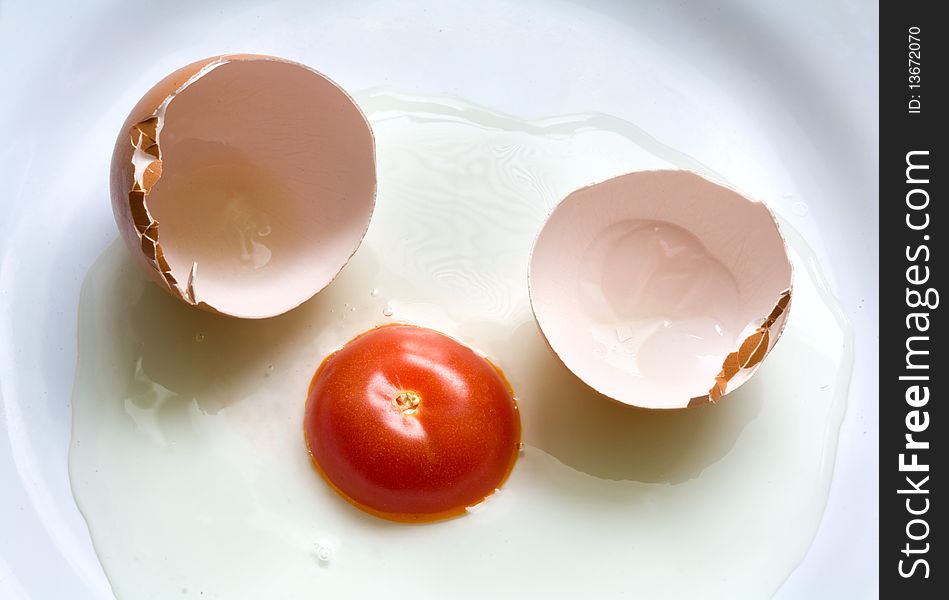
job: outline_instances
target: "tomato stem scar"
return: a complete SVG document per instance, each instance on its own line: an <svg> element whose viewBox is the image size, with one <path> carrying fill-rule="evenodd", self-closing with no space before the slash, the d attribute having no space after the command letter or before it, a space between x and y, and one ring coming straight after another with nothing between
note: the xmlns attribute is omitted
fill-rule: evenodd
<svg viewBox="0 0 949 600"><path fill-rule="evenodd" d="M394 398L393 402L397 409L406 415L413 415L417 413L421 398L419 394L413 391L402 391Z"/></svg>

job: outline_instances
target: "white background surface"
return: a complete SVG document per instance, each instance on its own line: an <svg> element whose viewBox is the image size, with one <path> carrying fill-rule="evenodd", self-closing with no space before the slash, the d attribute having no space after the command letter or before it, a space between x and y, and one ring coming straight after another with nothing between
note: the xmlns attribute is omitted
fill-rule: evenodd
<svg viewBox="0 0 949 600"><path fill-rule="evenodd" d="M408 0L350 3L258 2L73 3L0 0L0 441L0 599L108 598L108 589L71 496L66 475L79 286L89 265L116 235L108 199L108 166L114 137L127 112L145 90L171 70L203 56L236 51L278 54L313 65L352 91L381 85L425 94L450 94L527 118L596 110L629 119L662 141L702 161L747 193L765 199L805 234L818 253L856 330L856 364L827 513L810 553L778 594L780 598L865 598L877 596L877 263L878 259L877 118L877 8L874 2L531 2L427 3Z"/></svg>

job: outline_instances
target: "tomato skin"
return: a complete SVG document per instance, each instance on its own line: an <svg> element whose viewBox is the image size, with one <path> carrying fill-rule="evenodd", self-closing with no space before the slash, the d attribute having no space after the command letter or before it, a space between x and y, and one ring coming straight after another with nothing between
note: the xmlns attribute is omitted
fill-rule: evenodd
<svg viewBox="0 0 949 600"><path fill-rule="evenodd" d="M454 339L429 329L407 325L389 325L365 332L325 359L313 378L305 410L304 431L308 449L318 470L335 490L356 506L384 518L402 521L429 521L460 514L493 493L502 484L513 467L519 450L520 422L515 399L505 378L489 361Z"/></svg>

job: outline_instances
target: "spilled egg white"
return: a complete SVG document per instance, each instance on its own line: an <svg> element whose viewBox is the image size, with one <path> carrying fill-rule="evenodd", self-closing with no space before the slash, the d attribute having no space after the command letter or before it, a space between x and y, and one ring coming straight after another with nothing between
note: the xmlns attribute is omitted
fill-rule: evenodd
<svg viewBox="0 0 949 600"><path fill-rule="evenodd" d="M781 223L796 271L794 314L773 352L754 377L722 402L684 411L642 411L611 402L590 390L552 355L534 321L525 283L533 240L556 203L574 190L637 169L690 168L702 167L650 142L629 123L580 115L527 123L456 100L408 96L380 91L357 96L377 135L380 201L363 244L332 284L298 309L269 320L239 320L196 310L155 286L120 243L112 246L91 270L82 289L69 478L102 565L119 600L307 598L479 598L514 595L523 597L758 598L771 596L808 549L826 500L852 354L849 328L805 244L793 229ZM462 517L431 525L408 526L368 516L339 498L314 472L303 442L302 421L308 383L323 357L369 327L401 320L441 330L477 349L501 367L516 392L523 425L523 452L503 489Z"/></svg>

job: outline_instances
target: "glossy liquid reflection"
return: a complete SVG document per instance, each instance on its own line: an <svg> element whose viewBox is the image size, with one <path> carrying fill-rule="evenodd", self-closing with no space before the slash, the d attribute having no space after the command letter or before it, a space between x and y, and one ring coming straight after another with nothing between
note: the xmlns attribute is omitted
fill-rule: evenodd
<svg viewBox="0 0 949 600"><path fill-rule="evenodd" d="M405 596L482 598L503 586L532 597L762 598L774 592L809 546L825 503L851 360L850 332L806 245L783 223L796 267L795 312L779 344L753 380L718 404L688 411L650 412L622 407L592 393L553 358L532 321L526 294L527 257L534 236L551 207L571 189L629 170L694 165L625 122L599 115L524 122L456 101L376 92L360 97L376 132L380 170L378 209L364 243L337 279L314 299L288 314L263 321L240 321L192 310L145 280L118 243L109 249L86 277L80 309L80 351L74 398L74 436L70 456L71 483L119 600L176 597L182 588L205 591L204 598L302 597L389 594L394 580ZM322 357L368 327L401 319L443 331L479 349L502 367L517 393L523 428L524 451L504 489L463 517L431 526L407 527L366 516L343 501L313 474L300 434L307 386ZM405 564L430 565L425 578L405 578ZM315 545L332 549L332 560L323 562ZM491 575L471 578L472 567Z"/></svg>
<svg viewBox="0 0 949 600"><path fill-rule="evenodd" d="M730 271L706 250L702 242L689 232L668 222L629 220L614 224L600 233L582 257L579 296L591 321L590 334L597 344L598 355L620 371L674 386L687 374L704 382L714 380L724 358L737 344L738 334L744 325L738 285Z"/></svg>

